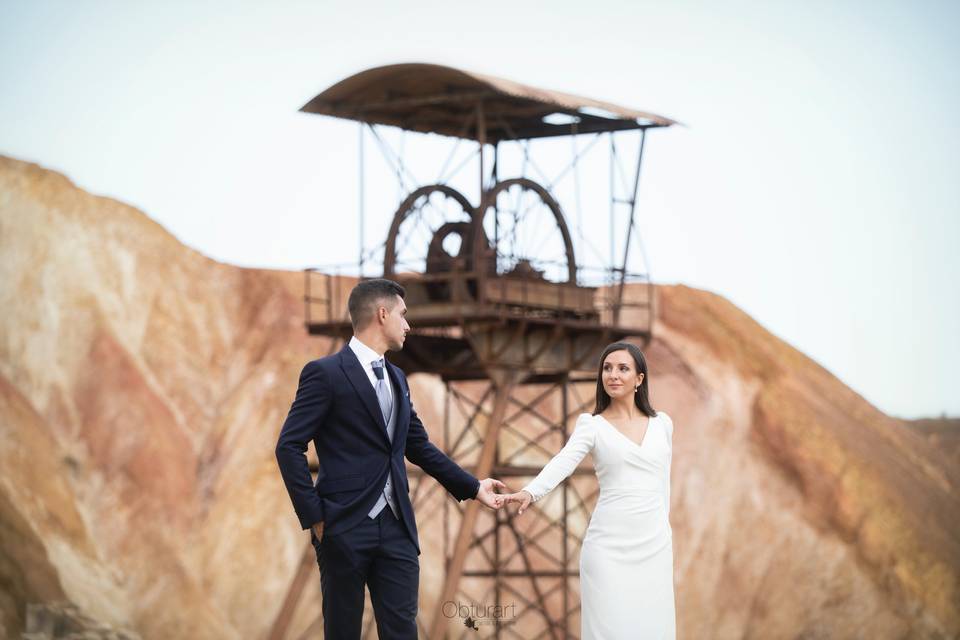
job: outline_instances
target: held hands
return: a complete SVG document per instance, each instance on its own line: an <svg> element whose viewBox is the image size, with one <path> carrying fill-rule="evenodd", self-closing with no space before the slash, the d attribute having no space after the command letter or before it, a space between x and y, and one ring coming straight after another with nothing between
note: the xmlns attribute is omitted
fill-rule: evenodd
<svg viewBox="0 0 960 640"><path fill-rule="evenodd" d="M518 516L523 514L523 513L528 507L532 501L532 496L528 491L522 490L515 493L507 494L500 496L503 500L503 504L515 503L520 505L517 514Z"/></svg>
<svg viewBox="0 0 960 640"><path fill-rule="evenodd" d="M493 510L497 510L510 503L514 503L520 505L516 515L522 515L534 499L528 491L522 490L518 492L505 494L497 494L496 489L507 490L506 485L500 481L492 478L488 478L480 482L480 486L477 494L475 498L485 506Z"/></svg>
<svg viewBox="0 0 960 640"><path fill-rule="evenodd" d="M507 489L506 485L500 481L492 478L488 478L481 481L478 492L475 497L480 503L489 508L495 510L500 508L505 504L503 500L504 496L497 494L496 489Z"/></svg>
<svg viewBox="0 0 960 640"><path fill-rule="evenodd" d="M318 541L322 541L324 526L324 522L320 521L312 525L312 529L315 536L317 537Z"/></svg>

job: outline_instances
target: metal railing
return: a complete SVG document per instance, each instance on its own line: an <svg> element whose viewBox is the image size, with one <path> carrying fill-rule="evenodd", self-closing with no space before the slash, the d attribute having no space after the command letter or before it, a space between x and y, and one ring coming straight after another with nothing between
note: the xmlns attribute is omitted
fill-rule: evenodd
<svg viewBox="0 0 960 640"><path fill-rule="evenodd" d="M618 269L581 268L577 272L578 285L551 282L534 278L486 275L476 272L454 271L438 273L411 273L394 276L408 290L407 305L416 308L426 305L444 305L444 311L454 316L484 308L493 312L504 311L506 315L545 314L552 316L593 321L606 325L626 324L648 329L652 325L654 301L653 286L647 274L625 273ZM304 285L305 321L307 326L349 322L347 299L353 284L362 278L346 272L352 265L304 269Z"/></svg>

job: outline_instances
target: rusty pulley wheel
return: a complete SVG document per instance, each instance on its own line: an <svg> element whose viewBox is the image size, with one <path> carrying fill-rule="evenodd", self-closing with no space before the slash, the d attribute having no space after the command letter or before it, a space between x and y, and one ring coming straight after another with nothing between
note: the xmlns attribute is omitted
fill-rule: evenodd
<svg viewBox="0 0 960 640"><path fill-rule="evenodd" d="M484 268L480 272L550 282L575 284L577 269L572 240L562 211L558 203L544 187L527 178L514 178L497 183L485 193L479 209L481 213L474 220L474 257Z"/></svg>
<svg viewBox="0 0 960 640"><path fill-rule="evenodd" d="M405 198L394 214L388 233L384 253L384 277L390 278L402 272L427 273L431 245L439 232L444 236L440 248L456 247L455 255L447 254L451 259L460 258L462 252L457 243L464 244L463 240L468 240L467 246L473 246L472 238L461 237L468 236L476 214L475 208L460 192L446 185L436 184L418 188ZM434 248L434 261L442 259L439 250Z"/></svg>

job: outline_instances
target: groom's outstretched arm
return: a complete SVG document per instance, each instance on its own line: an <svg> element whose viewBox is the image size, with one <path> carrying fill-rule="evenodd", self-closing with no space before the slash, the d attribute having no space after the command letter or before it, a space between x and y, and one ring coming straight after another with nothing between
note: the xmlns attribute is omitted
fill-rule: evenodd
<svg viewBox="0 0 960 640"><path fill-rule="evenodd" d="M305 530L325 519L322 501L315 491L306 456L307 446L323 423L330 406L331 392L328 380L321 365L316 361L311 361L302 370L296 395L280 433L276 449L276 455L281 474L301 525Z"/></svg>
<svg viewBox="0 0 960 640"><path fill-rule="evenodd" d="M459 500L471 499L477 496L481 484L478 479L463 469L430 442L425 428L415 411L411 402L411 416L405 451L406 458L418 466L441 483L448 492Z"/></svg>

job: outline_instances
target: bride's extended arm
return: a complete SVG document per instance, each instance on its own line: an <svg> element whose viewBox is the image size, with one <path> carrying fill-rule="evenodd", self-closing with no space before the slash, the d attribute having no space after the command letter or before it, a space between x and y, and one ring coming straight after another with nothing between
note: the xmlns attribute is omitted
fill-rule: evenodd
<svg viewBox="0 0 960 640"><path fill-rule="evenodd" d="M535 478L521 490L528 492L534 502L540 499L552 490L562 481L569 476L582 460L594 447L596 436L595 418L589 414L581 414L577 421L574 432L560 452L553 457Z"/></svg>

